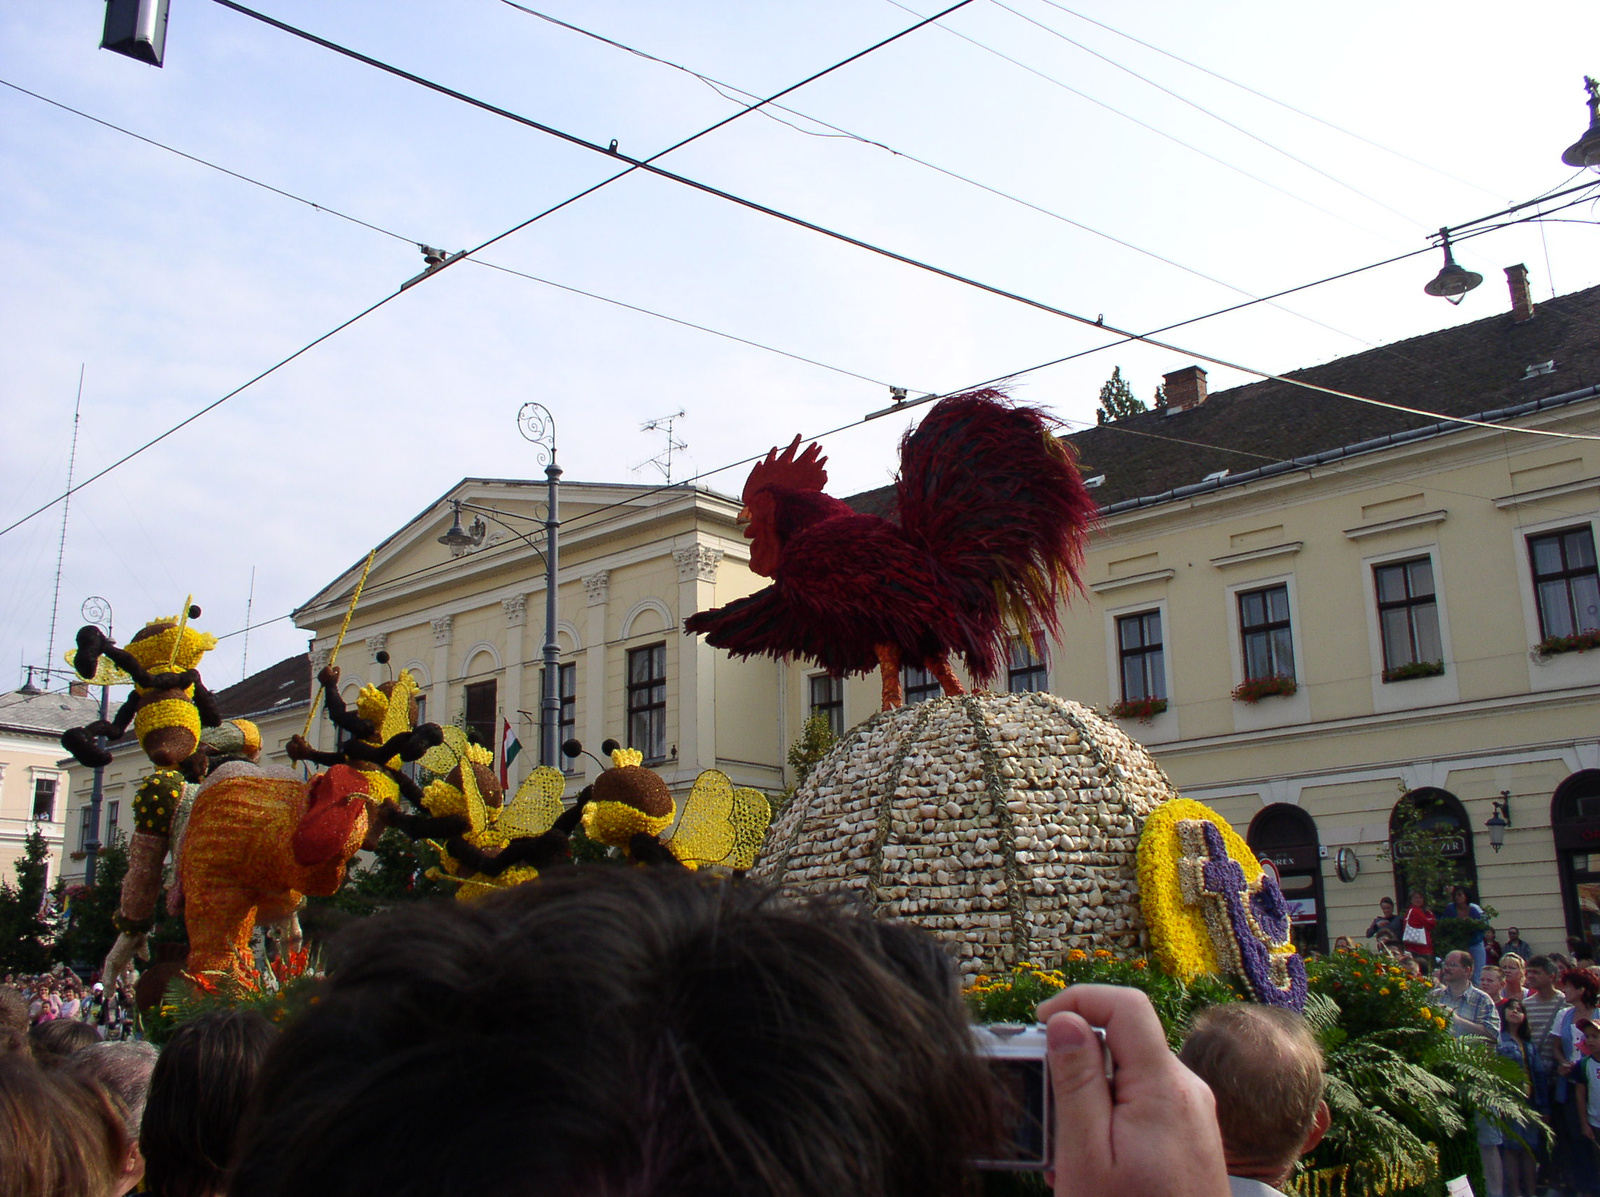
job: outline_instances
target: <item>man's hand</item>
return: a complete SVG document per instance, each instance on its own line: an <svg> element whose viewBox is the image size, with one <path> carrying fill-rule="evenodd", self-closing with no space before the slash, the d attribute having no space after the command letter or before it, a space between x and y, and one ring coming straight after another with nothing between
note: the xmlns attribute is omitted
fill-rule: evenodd
<svg viewBox="0 0 1600 1197"><path fill-rule="evenodd" d="M1054 1190L1057 1197L1103 1197L1107 1194L1137 1194L1141 1197L1227 1197L1229 1188L1211 1091L1168 1048L1163 1030L1147 997L1134 989L1079 984L1044 1002L1036 1013L1047 1025L1056 1128ZM1106 1080L1103 1051L1090 1026L1103 1027L1117 1074L1114 1083Z"/></svg>
<svg viewBox="0 0 1600 1197"><path fill-rule="evenodd" d="M318 673L318 681L325 686L337 687L341 674L338 665L329 664L324 666Z"/></svg>

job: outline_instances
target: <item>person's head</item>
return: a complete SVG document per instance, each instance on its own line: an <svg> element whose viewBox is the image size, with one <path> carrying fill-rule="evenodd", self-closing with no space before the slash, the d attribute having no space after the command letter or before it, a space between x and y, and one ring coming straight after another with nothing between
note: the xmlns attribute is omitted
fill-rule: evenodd
<svg viewBox="0 0 1600 1197"><path fill-rule="evenodd" d="M1466 887L1457 885L1451 889L1451 901L1458 906L1464 907L1470 904L1471 900L1470 894Z"/></svg>
<svg viewBox="0 0 1600 1197"><path fill-rule="evenodd" d="M1334 946L1334 951L1354 951L1354 944L1350 936L1339 936L1335 939Z"/></svg>
<svg viewBox="0 0 1600 1197"><path fill-rule="evenodd" d="M1441 962L1439 970L1440 979L1447 985L1457 985L1471 982L1473 968L1473 961L1470 953L1461 950L1447 952Z"/></svg>
<svg viewBox="0 0 1600 1197"><path fill-rule="evenodd" d="M1600 1055L1600 1023L1593 1019L1578 1019L1575 1024L1584 1036L1584 1043L1590 1055Z"/></svg>
<svg viewBox="0 0 1600 1197"><path fill-rule="evenodd" d="M1284 1008L1235 1001L1210 1008L1198 1015L1178 1058L1208 1084L1215 1096L1217 1121L1230 1174L1248 1176L1279 1187L1301 1155L1315 1147L1328 1127L1328 1109L1322 1098L1324 1083L1322 1051L1309 1027L1298 1013Z"/></svg>
<svg viewBox="0 0 1600 1197"><path fill-rule="evenodd" d="M1522 956L1516 953L1503 953L1500 959L1499 966L1504 976L1505 982L1508 987L1519 986L1524 982L1526 962Z"/></svg>
<svg viewBox="0 0 1600 1197"><path fill-rule="evenodd" d="M1392 917L1395 911L1395 905L1393 899L1385 895L1379 899L1380 913L1385 917Z"/></svg>
<svg viewBox="0 0 1600 1197"><path fill-rule="evenodd" d="M1407 954L1400 961L1400 967L1408 973L1414 976L1421 976L1422 972L1421 965L1415 956Z"/></svg>
<svg viewBox="0 0 1600 1197"><path fill-rule="evenodd" d="M1409 896L1409 903L1412 908L1420 908L1424 906L1425 902L1425 897L1421 890L1412 890Z"/></svg>
<svg viewBox="0 0 1600 1197"><path fill-rule="evenodd" d="M30 1030L29 1034L34 1056L40 1061L65 1059L80 1050L99 1042L99 1036L92 1026L74 1019L55 1019L39 1023Z"/></svg>
<svg viewBox="0 0 1600 1197"><path fill-rule="evenodd" d="M318 1192L461 1195L530 1190L556 1195L600 1193L947 1194L964 1191L972 1178L967 1160L991 1146L993 1085L974 1044L950 961L924 933L829 901L782 901L764 888L685 870L563 869L475 904L406 905L347 927L319 1002L288 1028L263 1070L228 1187L229 1197L279 1197Z"/></svg>
<svg viewBox="0 0 1600 1197"><path fill-rule="evenodd" d="M123 1162L120 1192L126 1192L136 1186L144 1176L145 1162L138 1141L152 1074L158 1055L156 1048L147 1042L130 1040L95 1044L75 1054L67 1066L69 1070L97 1082L116 1098L124 1115L126 1146Z"/></svg>
<svg viewBox="0 0 1600 1197"><path fill-rule="evenodd" d="M1485 944L1498 945L1498 941L1496 937L1496 932L1491 926L1484 930Z"/></svg>
<svg viewBox="0 0 1600 1197"><path fill-rule="evenodd" d="M1507 942L1520 942L1520 930L1516 927L1509 927L1507 931Z"/></svg>
<svg viewBox="0 0 1600 1197"><path fill-rule="evenodd" d="M0 1168L7 1197L105 1197L125 1191L117 1186L126 1149L126 1133L119 1105L103 1088L68 1070L43 1070L25 1057L14 1055L0 1058Z"/></svg>
<svg viewBox="0 0 1600 1197"><path fill-rule="evenodd" d="M1481 972L1478 983L1478 987L1498 1002L1503 991L1505 982L1502 970L1495 966L1486 966Z"/></svg>
<svg viewBox="0 0 1600 1197"><path fill-rule="evenodd" d="M1593 1008L1600 993L1600 982L1593 973L1586 969L1568 969L1561 974L1559 980L1559 988L1570 1004Z"/></svg>
<svg viewBox="0 0 1600 1197"><path fill-rule="evenodd" d="M1521 999L1511 998L1503 1002L1500 1007L1503 1031L1527 1044L1531 1040L1525 1007Z"/></svg>
<svg viewBox="0 0 1600 1197"><path fill-rule="evenodd" d="M220 1192L253 1084L278 1031L268 1019L254 1011L221 1010L209 1012L179 1026L160 1054L151 1073L139 1142L150 1187L164 1197L209 1197Z"/></svg>
<svg viewBox="0 0 1600 1197"><path fill-rule="evenodd" d="M1527 961L1525 972L1527 987L1546 996L1553 989L1558 972L1554 964L1548 956L1537 956Z"/></svg>

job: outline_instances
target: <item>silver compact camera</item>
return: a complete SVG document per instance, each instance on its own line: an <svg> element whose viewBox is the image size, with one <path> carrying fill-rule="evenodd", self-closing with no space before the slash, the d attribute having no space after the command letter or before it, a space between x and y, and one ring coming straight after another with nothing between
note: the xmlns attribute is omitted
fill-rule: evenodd
<svg viewBox="0 0 1600 1197"><path fill-rule="evenodd" d="M1055 1127L1052 1089L1048 1070L1046 1028L1041 1024L990 1024L972 1026L976 1050L989 1061L997 1079L1001 1105L1001 1131L995 1157L973 1161L981 1169L1020 1171L1042 1171L1052 1166ZM1100 1042L1108 1081L1114 1077L1112 1063L1103 1028L1092 1028Z"/></svg>

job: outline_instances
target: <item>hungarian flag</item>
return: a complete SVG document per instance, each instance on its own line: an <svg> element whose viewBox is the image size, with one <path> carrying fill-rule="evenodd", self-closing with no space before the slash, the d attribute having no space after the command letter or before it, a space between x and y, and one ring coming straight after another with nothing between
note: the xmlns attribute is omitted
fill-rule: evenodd
<svg viewBox="0 0 1600 1197"><path fill-rule="evenodd" d="M521 750L521 745L508 721L504 717L499 756L499 775L502 789L509 789L509 767Z"/></svg>

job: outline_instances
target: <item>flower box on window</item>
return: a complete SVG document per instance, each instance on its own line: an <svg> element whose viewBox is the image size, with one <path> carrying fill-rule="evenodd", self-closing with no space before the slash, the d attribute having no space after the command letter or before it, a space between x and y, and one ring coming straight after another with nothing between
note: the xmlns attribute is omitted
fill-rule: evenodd
<svg viewBox="0 0 1600 1197"><path fill-rule="evenodd" d="M1434 677L1444 675L1445 669L1443 660L1413 662L1385 669L1382 674L1382 680L1385 684L1420 678Z"/></svg>
<svg viewBox="0 0 1600 1197"><path fill-rule="evenodd" d="M1168 707L1168 700L1164 698L1143 698L1130 700L1121 700L1111 705L1110 714L1116 719L1136 719L1144 723L1150 723L1154 717L1166 711Z"/></svg>
<svg viewBox="0 0 1600 1197"><path fill-rule="evenodd" d="M1235 701L1253 704L1264 698L1275 696L1289 697L1296 693L1298 688L1296 679L1281 674L1265 677L1248 679L1233 690L1232 696Z"/></svg>
<svg viewBox="0 0 1600 1197"><path fill-rule="evenodd" d="M1583 652L1600 647L1600 630L1592 629L1567 636L1554 636L1548 637L1535 646L1535 653L1542 658L1570 652Z"/></svg>

